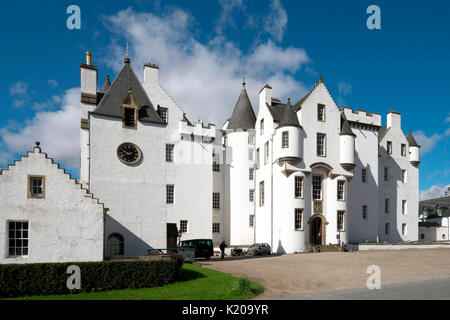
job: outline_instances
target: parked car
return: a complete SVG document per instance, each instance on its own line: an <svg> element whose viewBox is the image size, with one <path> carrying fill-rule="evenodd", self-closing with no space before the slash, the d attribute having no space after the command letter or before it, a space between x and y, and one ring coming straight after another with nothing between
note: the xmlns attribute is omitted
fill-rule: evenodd
<svg viewBox="0 0 450 320"><path fill-rule="evenodd" d="M271 254L271 248L269 244L265 243L255 243L248 248L248 253L251 255L255 255L253 256L264 254Z"/></svg>
<svg viewBox="0 0 450 320"><path fill-rule="evenodd" d="M206 258L208 261L212 255L213 256L214 252L213 243L211 239L195 239L191 240L185 240L180 242L179 247L182 248L195 248L195 258L202 258L200 257Z"/></svg>

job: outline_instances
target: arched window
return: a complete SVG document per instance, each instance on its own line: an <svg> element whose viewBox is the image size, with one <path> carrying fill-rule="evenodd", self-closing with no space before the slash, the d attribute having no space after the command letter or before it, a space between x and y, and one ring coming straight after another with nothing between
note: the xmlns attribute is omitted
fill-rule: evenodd
<svg viewBox="0 0 450 320"><path fill-rule="evenodd" d="M117 233L113 233L108 237L107 242L107 255L109 256L124 255L124 241L123 236Z"/></svg>

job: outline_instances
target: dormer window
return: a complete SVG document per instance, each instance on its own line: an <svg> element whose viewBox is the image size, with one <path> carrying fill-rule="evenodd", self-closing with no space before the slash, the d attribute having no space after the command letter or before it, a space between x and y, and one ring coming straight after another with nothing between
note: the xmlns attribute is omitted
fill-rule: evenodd
<svg viewBox="0 0 450 320"><path fill-rule="evenodd" d="M130 128L136 128L136 109L134 108L123 107L123 127Z"/></svg>
<svg viewBox="0 0 450 320"><path fill-rule="evenodd" d="M168 122L168 109L166 108L160 107L158 104L157 111L157 112L162 121L167 124Z"/></svg>

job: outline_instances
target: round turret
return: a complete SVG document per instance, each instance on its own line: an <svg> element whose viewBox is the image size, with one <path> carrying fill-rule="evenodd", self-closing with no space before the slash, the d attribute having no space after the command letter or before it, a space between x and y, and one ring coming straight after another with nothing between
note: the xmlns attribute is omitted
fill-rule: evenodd
<svg viewBox="0 0 450 320"><path fill-rule="evenodd" d="M352 170L355 166L355 141L356 135L352 131L348 122L344 117L341 127L340 138L340 163L343 168L348 171Z"/></svg>
<svg viewBox="0 0 450 320"><path fill-rule="evenodd" d="M420 163L420 147L415 140L412 134L411 129L407 137L407 140L409 144L409 155L410 161L413 166L418 166Z"/></svg>
<svg viewBox="0 0 450 320"><path fill-rule="evenodd" d="M301 127L297 126L283 126L277 128L275 132L274 139L274 157L280 165L285 162L295 165L301 161L303 157L303 142L302 131Z"/></svg>

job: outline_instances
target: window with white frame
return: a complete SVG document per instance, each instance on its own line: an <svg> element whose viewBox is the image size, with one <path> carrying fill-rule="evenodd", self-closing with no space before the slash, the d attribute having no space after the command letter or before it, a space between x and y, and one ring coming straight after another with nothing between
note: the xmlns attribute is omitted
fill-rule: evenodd
<svg viewBox="0 0 450 320"><path fill-rule="evenodd" d="M249 215L249 227L254 227L254 215Z"/></svg>
<svg viewBox="0 0 450 320"><path fill-rule="evenodd" d="M261 135L264 134L264 119L261 119L260 122L260 133Z"/></svg>
<svg viewBox="0 0 450 320"><path fill-rule="evenodd" d="M366 182L367 180L367 170L366 168L362 168L361 174L362 180L362 182Z"/></svg>
<svg viewBox="0 0 450 320"><path fill-rule="evenodd" d="M407 225L408 224L404 223L402 225L402 235L407 235Z"/></svg>
<svg viewBox="0 0 450 320"><path fill-rule="evenodd" d="M402 200L402 214L406 214L407 212L407 200Z"/></svg>
<svg viewBox="0 0 450 320"><path fill-rule="evenodd" d="M368 220L368 209L367 205L363 205L362 208L362 216L363 220Z"/></svg>
<svg viewBox="0 0 450 320"><path fill-rule="evenodd" d="M253 149L250 148L248 151L248 158L251 162L253 159Z"/></svg>
<svg viewBox="0 0 450 320"><path fill-rule="evenodd" d="M390 232L390 224L389 223L385 223L385 234L389 234Z"/></svg>
<svg viewBox="0 0 450 320"><path fill-rule="evenodd" d="M391 141L387 141L387 152L388 154L392 154L392 143Z"/></svg>
<svg viewBox="0 0 450 320"><path fill-rule="evenodd" d="M303 209L295 209L295 230L298 231L302 231L303 229Z"/></svg>
<svg viewBox="0 0 450 320"><path fill-rule="evenodd" d="M289 146L289 133L288 131L284 131L283 133L282 131L282 148L288 148Z"/></svg>
<svg viewBox="0 0 450 320"><path fill-rule="evenodd" d="M266 165L269 159L269 142L267 141L264 145L264 162Z"/></svg>
<svg viewBox="0 0 450 320"><path fill-rule="evenodd" d="M256 169L258 169L260 165L260 151L259 147L256 151L256 157L255 161L256 161L255 165Z"/></svg>
<svg viewBox="0 0 450 320"><path fill-rule="evenodd" d="M166 162L173 162L174 160L174 145L172 144L166 144Z"/></svg>
<svg viewBox="0 0 450 320"><path fill-rule="evenodd" d="M316 200L321 200L322 198L322 176L318 175L313 175L312 179L313 189L313 199Z"/></svg>
<svg viewBox="0 0 450 320"><path fill-rule="evenodd" d="M407 152L406 154L406 144L401 144L401 154L402 156L406 156Z"/></svg>
<svg viewBox="0 0 450 320"><path fill-rule="evenodd" d="M168 122L168 109L166 108L160 107L158 104L157 111L157 112L162 121L167 124Z"/></svg>
<svg viewBox="0 0 450 320"><path fill-rule="evenodd" d="M250 133L248 133L248 144L250 145L254 144L254 135Z"/></svg>
<svg viewBox="0 0 450 320"><path fill-rule="evenodd" d="M345 181L343 180L338 180L337 183L337 200L343 201L344 199L345 201Z"/></svg>
<svg viewBox="0 0 450 320"><path fill-rule="evenodd" d="M249 180L253 181L254 179L254 170L253 168L249 168Z"/></svg>
<svg viewBox="0 0 450 320"><path fill-rule="evenodd" d="M387 197L385 200L385 213L388 214L389 214L389 200Z"/></svg>
<svg viewBox="0 0 450 320"><path fill-rule="evenodd" d="M212 232L215 233L220 233L220 223L213 223L212 226Z"/></svg>
<svg viewBox="0 0 450 320"><path fill-rule="evenodd" d="M219 209L220 207L220 193L216 192L213 192L213 209Z"/></svg>
<svg viewBox="0 0 450 320"><path fill-rule="evenodd" d="M321 104L318 104L317 109L317 120L320 121L325 121L325 105Z"/></svg>
<svg viewBox="0 0 450 320"><path fill-rule="evenodd" d="M303 198L303 177L297 177L299 176L295 177L295 198Z"/></svg>
<svg viewBox="0 0 450 320"><path fill-rule="evenodd" d="M345 211L337 211L337 231L345 231Z"/></svg>
<svg viewBox="0 0 450 320"><path fill-rule="evenodd" d="M384 181L388 181L389 169L388 167L384 167Z"/></svg>
<svg viewBox="0 0 450 320"><path fill-rule="evenodd" d="M169 204L173 204L174 202L174 185L166 185L166 203Z"/></svg>
<svg viewBox="0 0 450 320"><path fill-rule="evenodd" d="M182 233L187 233L188 229L188 220L180 220L180 230L178 230Z"/></svg>
<svg viewBox="0 0 450 320"><path fill-rule="evenodd" d="M406 183L407 181L407 174L406 170L402 169L401 172L401 179L402 183Z"/></svg>
<svg viewBox="0 0 450 320"><path fill-rule="evenodd" d="M28 254L29 229L29 225L28 221L9 221L8 224L8 254L10 257L23 256L27 256Z"/></svg>
<svg viewBox="0 0 450 320"><path fill-rule="evenodd" d="M317 156L325 156L326 154L326 135L321 133L317 133Z"/></svg>
<svg viewBox="0 0 450 320"><path fill-rule="evenodd" d="M254 191L255 190L251 189L249 191L249 201L252 202L254 201Z"/></svg>
<svg viewBox="0 0 450 320"><path fill-rule="evenodd" d="M264 206L264 181L261 181L259 185L259 196L260 194L259 201L260 199L259 204L260 206Z"/></svg>
<svg viewBox="0 0 450 320"><path fill-rule="evenodd" d="M219 155L215 154L213 154L212 165L213 172L220 172L220 160Z"/></svg>

